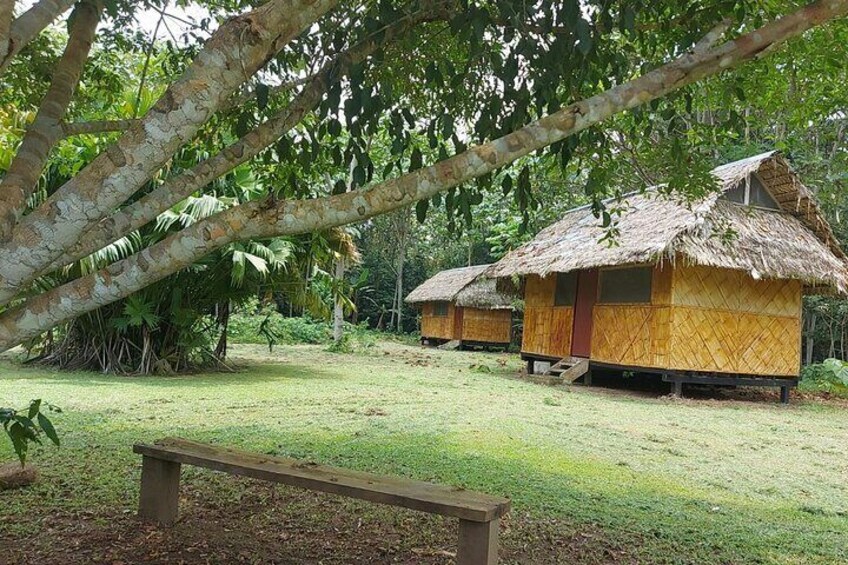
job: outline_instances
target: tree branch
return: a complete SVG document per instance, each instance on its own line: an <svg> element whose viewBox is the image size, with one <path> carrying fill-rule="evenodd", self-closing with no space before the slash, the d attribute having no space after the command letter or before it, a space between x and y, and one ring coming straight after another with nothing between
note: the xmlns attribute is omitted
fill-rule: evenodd
<svg viewBox="0 0 848 565"><path fill-rule="evenodd" d="M62 136L69 137L79 135L88 135L104 133L122 132L128 130L135 125L140 120L134 119L115 119L113 120L95 120L80 122L65 122L61 124Z"/></svg>
<svg viewBox="0 0 848 565"><path fill-rule="evenodd" d="M0 240L5 239L23 213L28 199L36 185L53 147L60 137L59 123L65 114L76 89L89 54L99 20L101 8L93 2L80 2L74 10L73 24L64 53L56 65L51 83L34 121L28 128L21 144L0 184Z"/></svg>
<svg viewBox="0 0 848 565"><path fill-rule="evenodd" d="M784 42L823 22L848 13L848 1L827 0L814 3L742 37L704 53L689 53L634 80L572 105L491 142L480 145L446 160L379 184L373 188L309 201L284 201L276 205L261 200L232 208L201 221L132 256L97 272L51 290L0 316L0 351L7 349L60 323L122 298L191 264L208 253L236 240L315 231L358 221L403 207L471 179L491 172L521 157L599 123L614 114L639 106L675 90L753 59L765 49Z"/></svg>
<svg viewBox="0 0 848 565"><path fill-rule="evenodd" d="M0 62L6 59L9 49L9 39L12 21L14 17L15 0L0 0Z"/></svg>
<svg viewBox="0 0 848 565"><path fill-rule="evenodd" d="M65 242L77 240L83 232L111 213L132 195L175 154L226 101L235 90L286 44L337 4L339 0L270 0L260 7L244 15L231 19L216 31L180 79L171 85L145 117L74 177L57 190L45 203L22 219L0 251L0 287L14 291L15 280L23 280L31 273L47 267L64 252Z"/></svg>
<svg viewBox="0 0 848 565"><path fill-rule="evenodd" d="M714 27L700 40L694 45L692 51L695 53L704 53L713 47L724 35L731 26L732 22L729 18L725 18Z"/></svg>
<svg viewBox="0 0 848 565"><path fill-rule="evenodd" d="M315 109L330 86L349 73L351 67L364 61L381 47L393 41L422 23L441 17L437 14L421 12L410 18L402 19L386 28L377 41L373 36L355 45L324 65L311 79L308 84L283 111L265 122L219 153L164 183L153 191L94 226L69 250L49 267L41 272L30 275L27 281L89 255L132 231L140 228L174 205L239 165L250 160L301 122L307 113Z"/></svg>
<svg viewBox="0 0 848 565"><path fill-rule="evenodd" d="M75 4L77 0L39 0L36 4L13 21L10 28L6 50L4 58L0 59L0 75L4 72L7 66L24 47L60 16Z"/></svg>

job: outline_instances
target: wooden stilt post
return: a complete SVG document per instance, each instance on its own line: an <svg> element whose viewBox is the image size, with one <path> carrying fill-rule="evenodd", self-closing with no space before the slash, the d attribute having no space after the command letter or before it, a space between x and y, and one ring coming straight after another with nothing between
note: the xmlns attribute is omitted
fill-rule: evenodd
<svg viewBox="0 0 848 565"><path fill-rule="evenodd" d="M457 558L457 565L495 565L498 560L498 545L499 519L495 519L489 522L476 522L460 519L459 530L459 540Z"/></svg>
<svg viewBox="0 0 848 565"><path fill-rule="evenodd" d="M526 367L527 375L533 375L534 373L534 360L532 359L527 359L526 362L527 363Z"/></svg>
<svg viewBox="0 0 848 565"><path fill-rule="evenodd" d="M678 379L678 380L673 381L673 396L678 397L678 398L682 397L682 381Z"/></svg>
<svg viewBox="0 0 848 565"><path fill-rule="evenodd" d="M179 487L181 464L145 456L142 461L141 487L139 505L139 517L144 520L155 522L161 525L169 525L175 523L178 513Z"/></svg>
<svg viewBox="0 0 848 565"><path fill-rule="evenodd" d="M783 404L788 404L789 402L790 390L788 386L782 386L781 389L780 398L780 402Z"/></svg>

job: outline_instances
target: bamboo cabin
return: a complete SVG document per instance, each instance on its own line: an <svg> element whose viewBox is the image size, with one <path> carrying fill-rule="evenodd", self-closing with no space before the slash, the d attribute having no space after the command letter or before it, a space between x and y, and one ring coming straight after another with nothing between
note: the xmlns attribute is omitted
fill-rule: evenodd
<svg viewBox="0 0 848 565"><path fill-rule="evenodd" d="M522 356L531 372L544 361L562 369L582 361L586 366L655 373L672 384L679 395L683 383L780 386L782 401L787 401L789 388L797 384L801 360L802 295L806 293L845 293L848 286L846 258L812 195L777 152L771 152L720 166L712 171L720 190L695 203L680 202L651 189L624 198L615 247L601 241L604 231L588 206L574 209L527 244L511 252L486 272L503 286L511 280L521 280L525 304Z"/></svg>
<svg viewBox="0 0 848 565"><path fill-rule="evenodd" d="M505 348L509 346L512 334L512 299L496 289L496 280L477 278L491 265L480 265L442 271L420 285L407 296L406 301L421 307L421 339L423 344L438 344L455 341L460 348L468 346Z"/></svg>

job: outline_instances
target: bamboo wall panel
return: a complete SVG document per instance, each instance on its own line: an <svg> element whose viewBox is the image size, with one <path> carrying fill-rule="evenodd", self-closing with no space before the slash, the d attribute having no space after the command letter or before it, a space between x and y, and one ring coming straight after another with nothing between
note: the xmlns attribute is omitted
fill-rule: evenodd
<svg viewBox="0 0 848 565"><path fill-rule="evenodd" d="M524 326L522 344L522 352L554 357L564 357L570 355L571 345L571 336L573 328L573 311L571 307L565 306L554 306L554 297L556 285L556 276L552 275L545 278L530 275L525 282L525 299Z"/></svg>
<svg viewBox="0 0 848 565"><path fill-rule="evenodd" d="M680 266L674 270L673 293L672 303L682 305L740 312L748 312L776 316L799 317L801 309L801 282L792 280L755 280L743 271L696 266Z"/></svg>
<svg viewBox="0 0 848 565"><path fill-rule="evenodd" d="M672 301L672 287L674 270L672 266L668 264L654 267L652 281L652 292L651 303L654 305L669 305Z"/></svg>
<svg viewBox="0 0 848 565"><path fill-rule="evenodd" d="M468 341L501 344L510 342L511 338L512 311L505 309L491 310L471 308L463 308L463 325L461 335L461 340Z"/></svg>
<svg viewBox="0 0 848 565"><path fill-rule="evenodd" d="M428 338L445 339L450 340L454 339L454 325L455 309L453 304L448 304L447 316L433 316L434 305L431 301L423 304L422 308L421 329L421 337Z"/></svg>
<svg viewBox="0 0 848 565"><path fill-rule="evenodd" d="M556 284L556 275L553 274L547 277L543 278L536 275L531 275L527 277L525 284L524 300L527 307L553 307Z"/></svg>
<svg viewBox="0 0 848 565"><path fill-rule="evenodd" d="M801 351L801 318L771 316L712 309L676 306L672 310L672 321L669 368L685 370L793 377L798 375Z"/></svg>
<svg viewBox="0 0 848 565"><path fill-rule="evenodd" d="M594 306L593 317L592 344L591 358L596 361L622 365L630 365L640 367L662 367L667 360L670 307L643 304L625 305L620 304L612 305L599 304Z"/></svg>
<svg viewBox="0 0 848 565"><path fill-rule="evenodd" d="M802 287L799 281L783 280L755 280L745 272L696 266L681 266L675 269L672 296L674 305L672 314L670 355L668 365L672 369L776 376L798 376L800 363Z"/></svg>

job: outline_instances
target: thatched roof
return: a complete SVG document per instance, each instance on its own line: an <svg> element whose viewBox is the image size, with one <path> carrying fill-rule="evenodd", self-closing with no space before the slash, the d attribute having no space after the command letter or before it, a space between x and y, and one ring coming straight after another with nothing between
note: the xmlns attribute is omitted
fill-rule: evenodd
<svg viewBox="0 0 848 565"><path fill-rule="evenodd" d="M588 206L568 211L562 220L541 231L535 239L511 252L487 271L486 276L497 278L533 274L545 276L549 273L617 265L683 260L695 264L744 270L756 278L799 279L809 287L826 287L845 293L848 289L848 269L845 256L811 193L791 170L786 160L774 151L720 166L712 171L719 184L720 190L695 203L687 203L664 195L653 189L626 197L621 204L626 211L619 217L617 245L611 246L601 240L604 230ZM780 206L780 211L749 207L719 199L720 195L750 178L754 172Z"/></svg>
<svg viewBox="0 0 848 565"><path fill-rule="evenodd" d="M440 301L455 302L458 306L486 309L507 309L512 307L512 299L508 295L496 290L496 280L477 278L492 265L479 265L469 267L459 268L442 271L421 284L406 297L406 303L418 303Z"/></svg>

